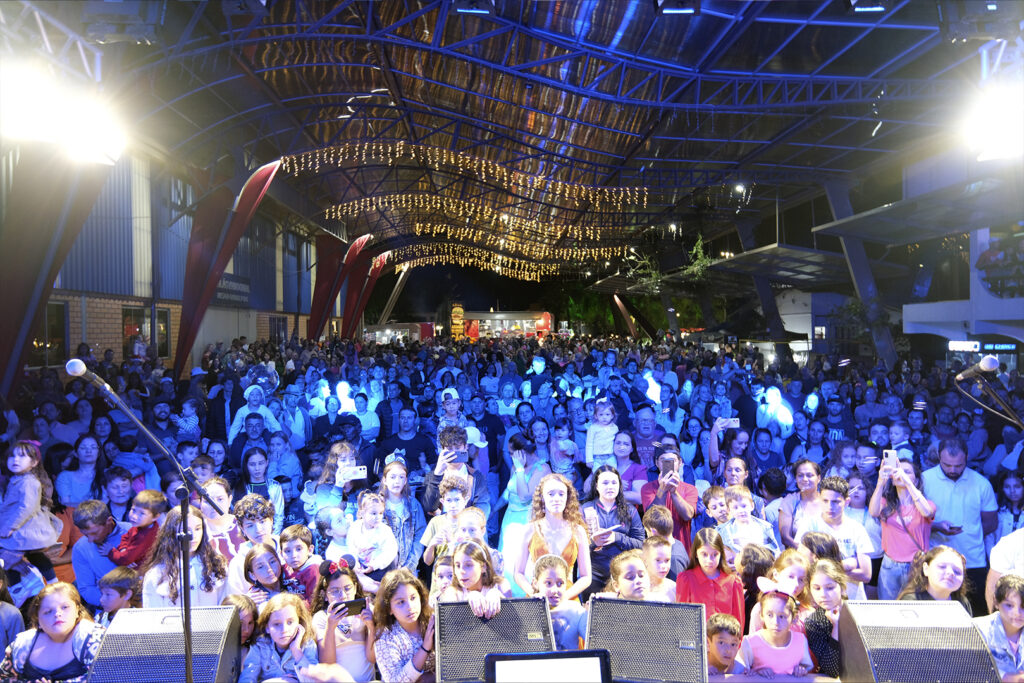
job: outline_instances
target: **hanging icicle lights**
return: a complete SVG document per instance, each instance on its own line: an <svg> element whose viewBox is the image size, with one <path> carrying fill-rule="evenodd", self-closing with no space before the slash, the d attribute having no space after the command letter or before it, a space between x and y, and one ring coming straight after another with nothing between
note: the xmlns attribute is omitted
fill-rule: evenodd
<svg viewBox="0 0 1024 683"><path fill-rule="evenodd" d="M648 187L630 187L616 188L568 183L514 170L498 163L462 152L441 147L414 144L401 140L394 141L354 143L319 149L283 157L282 168L287 174L318 173L325 168L334 168L356 163L379 162L390 165L404 159L411 159L423 166L435 169L454 168L461 174L474 173L483 183L495 183L507 188L517 187L543 192L571 202L577 207L590 203L597 210L613 207L620 210L627 206L647 207Z"/></svg>
<svg viewBox="0 0 1024 683"><path fill-rule="evenodd" d="M330 207L325 212L325 218L340 220L362 216L374 212L402 210L426 213L442 212L452 221L473 222L479 225L491 225L501 233L516 233L524 239L544 241L554 243L564 235L572 240L595 241L603 239L625 237L627 228L620 227L554 223L549 221L529 220L479 204L451 197L442 197L433 194L412 193L383 195L357 199Z"/></svg>
<svg viewBox="0 0 1024 683"><path fill-rule="evenodd" d="M495 233L478 230L468 226L457 226L435 223L416 223L414 228L415 234L445 239L504 252L535 261L581 262L586 261L601 261L624 257L627 249L626 245L593 248L581 247L555 247L538 243L528 239L522 239L513 233Z"/></svg>
<svg viewBox="0 0 1024 683"><path fill-rule="evenodd" d="M391 259L396 264L404 264L412 268L423 266L444 265L455 265L461 267L474 267L516 279L534 281L561 276L576 275L575 271L565 268L568 264L528 262L496 253L485 248L454 243L432 242L397 248L391 251Z"/></svg>

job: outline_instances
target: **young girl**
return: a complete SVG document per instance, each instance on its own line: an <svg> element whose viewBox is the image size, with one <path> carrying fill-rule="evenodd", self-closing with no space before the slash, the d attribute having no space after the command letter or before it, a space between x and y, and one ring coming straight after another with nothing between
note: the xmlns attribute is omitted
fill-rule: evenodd
<svg viewBox="0 0 1024 683"><path fill-rule="evenodd" d="M228 481L219 476L212 476L203 486L207 495L217 506L223 514L219 514L211 508L203 497L200 501L200 508L205 519L210 541L218 552L229 562L236 555L247 540L236 518L231 512L231 489Z"/></svg>
<svg viewBox="0 0 1024 683"><path fill-rule="evenodd" d="M650 575L645 564L642 551L638 549L631 549L617 555L611 562L609 568L609 579L602 595L629 600L648 600L652 599Z"/></svg>
<svg viewBox="0 0 1024 683"><path fill-rule="evenodd" d="M452 554L454 574L451 583L438 598L438 602L461 601L468 601L471 610L477 617L490 618L500 611L501 593L498 585L498 576L495 571L487 548L473 540L456 545Z"/></svg>
<svg viewBox="0 0 1024 683"><path fill-rule="evenodd" d="M283 529L285 502L281 485L268 477L268 458L265 450L257 446L247 449L243 456L240 475L234 491L234 503L249 493L256 493L263 496L272 503L274 510L274 526L273 533L278 536Z"/></svg>
<svg viewBox="0 0 1024 683"><path fill-rule="evenodd" d="M966 580L966 561L963 555L953 548L945 545L940 545L930 549L927 553L919 554L914 560L906 583L897 598L899 600L955 600L961 603L970 615L971 603L967 600L968 586Z"/></svg>
<svg viewBox="0 0 1024 683"><path fill-rule="evenodd" d="M871 515L868 506L869 491L867 489L868 484L864 476L858 470L848 476L848 490L844 515L844 519L850 519L860 524L866 530L870 544L870 550L868 554L872 567L870 581L863 583L868 598L878 598L878 579L884 555L881 538L881 528L878 519ZM912 463L907 461L907 465L912 467Z"/></svg>
<svg viewBox="0 0 1024 683"><path fill-rule="evenodd" d="M394 534L398 547L397 565L415 570L423 553L423 547L420 541L426 526L425 516L421 504L412 496L408 481L408 471L404 459L399 456L389 455L382 473L379 492L384 498L385 510L384 521Z"/></svg>
<svg viewBox="0 0 1024 683"><path fill-rule="evenodd" d="M532 520L524 534L514 574L515 583L530 596L532 588L527 576L527 566L543 555L552 553L561 555L570 568L577 566L577 579L567 591L565 599L573 599L589 587L592 581L588 532L581 513L576 491L564 476L556 474L548 474L542 479L533 496L531 516Z"/></svg>
<svg viewBox="0 0 1024 683"><path fill-rule="evenodd" d="M374 634L372 601L358 614L349 614L344 603L353 600L367 598L354 571L344 559L338 562L324 561L319 568L320 578L313 595L312 605L314 612L312 622L319 647L320 662L340 664L357 683L373 680L375 658L373 650Z"/></svg>
<svg viewBox="0 0 1024 683"><path fill-rule="evenodd" d="M606 398L599 398L596 403L593 423L588 427L585 448L585 463L592 469L605 464L615 465L613 450L613 439L619 430L616 424L616 411L610 399Z"/></svg>
<svg viewBox="0 0 1024 683"><path fill-rule="evenodd" d="M568 418L563 417L554 421L553 436L548 446L549 454L549 462L551 470L565 476L578 488L581 483L576 465L582 462L577 445L572 438L572 425Z"/></svg>
<svg viewBox="0 0 1024 683"><path fill-rule="evenodd" d="M300 669L318 664L317 646L309 612L304 601L296 594L280 593L272 597L262 608L257 625L258 638L248 652L239 677L239 683L256 683L267 680L298 682Z"/></svg>
<svg viewBox="0 0 1024 683"><path fill-rule="evenodd" d="M379 581L387 571L391 568L398 558L398 545L394 533L384 521L385 501L381 495L366 490L358 496L358 518L348 530L347 545L365 569L367 575L375 581Z"/></svg>
<svg viewBox="0 0 1024 683"><path fill-rule="evenodd" d="M926 551L930 544L931 525L937 508L919 489L920 471L911 461L901 461L895 470L888 465L882 465L868 508L869 514L880 520L883 556L878 575L878 598L885 600L896 599L910 571L912 561L917 553Z"/></svg>
<svg viewBox="0 0 1024 683"><path fill-rule="evenodd" d="M454 563L452 554L447 554L437 557L433 565L430 591L428 602L431 608L436 608L438 598L452 582L454 578Z"/></svg>
<svg viewBox="0 0 1024 683"><path fill-rule="evenodd" d="M253 546L246 555L244 561L244 574L247 580L251 584L248 595L258 605L262 605L268 602L270 598L283 591L282 576L282 566L274 546L264 543L260 543Z"/></svg>
<svg viewBox="0 0 1024 683"><path fill-rule="evenodd" d="M411 682L420 680L425 673L432 674L435 669L434 642L434 617L428 603L427 588L408 569L400 568L386 574L381 581L374 605L374 623L377 639L374 645L375 656L382 680Z"/></svg>
<svg viewBox="0 0 1024 683"><path fill-rule="evenodd" d="M29 562L36 566L48 582L56 579L54 568L44 550L55 544L64 524L50 512L51 501L49 493L52 489L49 478L42 466L42 457L37 445L29 441L18 441L12 448L5 462L4 473L8 475L2 485L2 501L0 505L0 549L22 553Z"/></svg>
<svg viewBox="0 0 1024 683"><path fill-rule="evenodd" d="M735 560L735 574L740 578L744 593L744 613L748 624L752 623L752 611L758 600L759 592L756 583L757 578L767 575L772 569L775 559L771 551L761 545L747 544Z"/></svg>
<svg viewBox="0 0 1024 683"><path fill-rule="evenodd" d="M176 507L168 512L143 572L143 608L178 606L183 580L180 562L180 547L178 537L182 527L180 509ZM188 520L191 535L190 548L190 564L187 581L191 591L191 606L218 606L227 592L227 562L215 549L207 535L204 522L198 509L191 507Z"/></svg>
<svg viewBox="0 0 1024 683"><path fill-rule="evenodd" d="M856 443L849 441L837 441L830 452L824 468L826 478L830 476L839 476L845 479L849 479L850 475L856 470L857 454Z"/></svg>
<svg viewBox="0 0 1024 683"><path fill-rule="evenodd" d="M810 568L817 560L812 560L806 557L798 551L793 549L787 549L780 554L767 574L767 578L773 582L784 583L793 587L791 594L796 601L796 612L791 624L791 628L796 631L803 632L804 628L803 622L806 617L813 609L810 603L807 588L807 579L810 572ZM763 627L760 610L754 609L751 613L751 620L748 633L754 633ZM840 557L837 548L836 557ZM831 540L835 541L831 536L827 536Z"/></svg>
<svg viewBox="0 0 1024 683"><path fill-rule="evenodd" d="M694 539L687 569L676 578L676 602L701 603L706 606L706 619L719 612L730 614L740 621L742 628L745 618L743 588L739 579L731 573L726 562L726 551L724 543L720 535L715 529L707 528L698 532Z"/></svg>
<svg viewBox="0 0 1024 683"><path fill-rule="evenodd" d="M258 607L252 599L247 596L239 594L226 595L222 602L222 606L232 605L238 608L240 624L240 661L244 662L247 655L255 640L255 626L259 612Z"/></svg>
<svg viewBox="0 0 1024 683"><path fill-rule="evenodd" d="M809 648L817 663L819 672L826 676L839 678L841 665L839 639L839 616L843 601L846 597L847 578L845 572L840 565L831 560L826 559L817 561L812 570L809 585L811 599L816 609L805 618L805 631Z"/></svg>
<svg viewBox="0 0 1024 683"><path fill-rule="evenodd" d="M757 582L762 591L759 603L761 617L765 626L743 640L741 648L741 660L750 671L769 678L776 674L800 677L806 675L813 666L805 634L790 628L797 609L796 599L792 596L793 584L788 582L778 584L763 577Z"/></svg>
<svg viewBox="0 0 1024 683"><path fill-rule="evenodd" d="M991 548L1002 538L1016 530L1024 527L1024 475L1019 471L1012 471L1002 470L997 476L993 487L996 493L999 506L998 513L998 525L995 531L988 535L985 539L987 552L991 552Z"/></svg>

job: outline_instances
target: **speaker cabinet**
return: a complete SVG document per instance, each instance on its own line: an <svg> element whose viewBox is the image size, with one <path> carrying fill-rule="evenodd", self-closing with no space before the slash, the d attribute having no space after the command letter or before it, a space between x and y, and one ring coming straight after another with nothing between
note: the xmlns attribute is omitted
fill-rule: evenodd
<svg viewBox="0 0 1024 683"><path fill-rule="evenodd" d="M165 683L169 681L183 681L185 677L184 650L184 632L180 608L151 608L147 609L125 609L118 611L106 632L89 676L90 683ZM195 683L227 683L236 681L241 670L240 655L240 623L236 608L232 606L198 607L192 609L193 674Z"/></svg>
<svg viewBox="0 0 1024 683"><path fill-rule="evenodd" d="M619 682L680 682L706 683L708 676L706 656L706 634L705 607L701 604L652 602L593 597L590 602L586 643L586 649L604 649L609 651L613 680Z"/></svg>
<svg viewBox="0 0 1024 683"><path fill-rule="evenodd" d="M546 601L541 598L513 598L502 600L499 613L491 619L482 619L472 614L467 602L439 602L435 615L435 631L438 680L444 682L485 681L485 656L494 653L538 653L556 650L551 621Z"/></svg>
<svg viewBox="0 0 1024 683"><path fill-rule="evenodd" d="M842 668L840 679L844 681L897 681L901 683L998 683L1000 676L986 644L963 606L955 601L849 601L843 605L839 625Z"/></svg>

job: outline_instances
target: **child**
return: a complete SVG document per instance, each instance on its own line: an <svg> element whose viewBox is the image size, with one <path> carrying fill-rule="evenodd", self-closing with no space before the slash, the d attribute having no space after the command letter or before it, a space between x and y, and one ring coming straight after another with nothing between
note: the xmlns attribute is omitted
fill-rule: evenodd
<svg viewBox="0 0 1024 683"><path fill-rule="evenodd" d="M778 555L781 550L776 540L773 527L763 520L753 517L754 499L749 489L743 485L734 485L726 488L724 494L730 519L717 527L726 546L738 556L746 545L751 544L767 547L774 555Z"/></svg>
<svg viewBox="0 0 1024 683"><path fill-rule="evenodd" d="M832 476L838 476L848 480L850 475L856 470L857 456L857 450L856 443L851 441L839 441L834 446L830 453L825 465L825 477Z"/></svg>
<svg viewBox="0 0 1024 683"><path fill-rule="evenodd" d="M378 582L397 560L398 554L397 541L392 530L383 522L385 505L383 497L379 494L364 490L358 497L358 518L351 526L348 533L347 543L368 576Z"/></svg>
<svg viewBox="0 0 1024 683"><path fill-rule="evenodd" d="M430 592L428 602L431 608L436 608L437 600L440 594L452 583L454 576L454 565L453 558L451 554L436 557L433 567Z"/></svg>
<svg viewBox="0 0 1024 683"><path fill-rule="evenodd" d="M318 656L316 642L309 612L304 601L300 597L287 593L280 593L272 597L262 608L257 625L258 638L246 655L238 683L256 683L267 680L283 680L295 682L299 680L299 669L318 664Z"/></svg>
<svg viewBox="0 0 1024 683"><path fill-rule="evenodd" d="M50 512L52 485L42 465L42 457L38 446L29 441L18 441L11 449L6 459L5 476L1 489L2 497L0 504L0 549L23 555L27 561L37 568L47 581L54 581L56 576L52 563L43 551L57 543L58 532L62 529L62 523Z"/></svg>
<svg viewBox="0 0 1024 683"><path fill-rule="evenodd" d="M751 614L759 596L759 591L756 584L757 578L768 575L772 568L775 558L769 550L760 546L748 544L736 558L735 566L735 572L741 581L744 593L744 606L746 623L751 624Z"/></svg>
<svg viewBox="0 0 1024 683"><path fill-rule="evenodd" d="M498 585L498 578L485 545L472 541L456 544L452 554L454 573L451 583L438 598L438 602L467 601L473 614L482 618L491 618L500 611L501 595Z"/></svg>
<svg viewBox="0 0 1024 683"><path fill-rule="evenodd" d="M707 637L708 671L709 675L735 674L746 674L746 669L742 662L737 658L742 638L742 628L739 621L734 617L727 614L719 613L711 616L707 623Z"/></svg>
<svg viewBox="0 0 1024 683"><path fill-rule="evenodd" d="M141 607L141 577L135 570L127 567L116 567L101 578L98 583L100 590L100 605L103 611L96 619L97 623L105 627L109 625L114 616L120 609Z"/></svg>
<svg viewBox="0 0 1024 683"><path fill-rule="evenodd" d="M1024 650L1021 646L1021 640L1024 633L1024 578L1013 574L1005 574L995 584L995 605L997 609L993 614L975 618L974 622L986 643L995 662L999 674L1003 681L1017 681L1024 680Z"/></svg>
<svg viewBox="0 0 1024 683"><path fill-rule="evenodd" d="M650 506L644 513L642 521L647 537L658 536L669 540L671 544L670 555L670 569L666 577L674 581L679 574L684 571L689 560L688 554L683 543L673 537L674 527L672 514L667 507L655 504Z"/></svg>
<svg viewBox="0 0 1024 683"><path fill-rule="evenodd" d="M423 559L426 564L431 564L437 555L445 554L446 547L454 539L454 531L457 525L457 516L467 505L469 498L469 484L460 477L444 477L438 488L443 514L438 514L429 521L420 542L425 547Z"/></svg>
<svg viewBox="0 0 1024 683"><path fill-rule="evenodd" d="M728 568L725 556L726 550L720 534L713 528L699 531L694 539L689 563L686 570L677 577L676 602L704 603L707 617L720 612L733 615L743 625L745 616L742 583Z"/></svg>
<svg viewBox="0 0 1024 683"><path fill-rule="evenodd" d="M100 548L101 554L108 554L109 558L118 566L136 567L145 559L156 541L160 527L157 518L168 511L167 499L161 491L146 489L136 494L128 514L128 520L133 526L122 537L118 546L110 549L108 553L104 553L105 547Z"/></svg>
<svg viewBox="0 0 1024 683"><path fill-rule="evenodd" d="M569 566L561 556L550 554L540 557L534 565L532 587L534 595L544 597L548 605L558 650L579 650L581 639L585 639L587 622L587 611L579 602L565 599L565 595L572 582L569 573Z"/></svg>
<svg viewBox="0 0 1024 683"><path fill-rule="evenodd" d="M497 585L504 596L511 597L511 585L509 581L504 575L504 561L501 552L488 546L485 539L486 529L486 516L482 510L474 506L463 509L456 517L456 525L455 534L453 539L454 543L462 543L470 541L474 541L484 546L487 550L498 579Z"/></svg>
<svg viewBox="0 0 1024 683"><path fill-rule="evenodd" d="M201 485L205 485L215 474L215 461L209 455L203 454L199 454L194 458L191 466L196 477Z"/></svg>
<svg viewBox="0 0 1024 683"><path fill-rule="evenodd" d="M596 595L639 601L652 599L650 578L641 549L631 549L618 554L611 562L609 566L609 580L605 587L604 592Z"/></svg>
<svg viewBox="0 0 1024 683"><path fill-rule="evenodd" d="M189 398L182 402L180 416L172 413L169 417L178 429L176 439L179 443L184 441L199 442L201 437L199 418L197 414L199 408L199 404L197 400L193 398Z"/></svg>
<svg viewBox="0 0 1024 683"><path fill-rule="evenodd" d="M742 662L752 672L768 678L777 674L801 677L807 674L813 666L805 634L790 628L797 609L796 599L791 595L793 584L788 582L778 584L762 577L757 583L762 591L759 601L760 615L765 626L743 640L741 651Z"/></svg>
<svg viewBox="0 0 1024 683"><path fill-rule="evenodd" d="M587 429L587 435L585 447L585 459L587 466L594 470L604 464L616 465L616 458L613 451L613 443L615 435L619 432L616 422L616 411L610 399L606 398L601 398L596 401L594 420Z"/></svg>
<svg viewBox="0 0 1024 683"><path fill-rule="evenodd" d="M375 658L383 681L415 681L425 674L431 674L435 671L434 640L434 618L428 602L427 588L408 569L398 568L384 576L375 600L374 613L374 625L377 639L374 645Z"/></svg>
<svg viewBox="0 0 1024 683"><path fill-rule="evenodd" d="M221 604L223 606L232 605L238 609L240 625L240 661L243 662L255 640L255 626L258 616L258 607L248 596L235 594L225 596Z"/></svg>
<svg viewBox="0 0 1024 683"><path fill-rule="evenodd" d="M997 475L994 485L999 507L997 514L998 524L996 530L985 537L987 549L991 553L991 549L1002 538L1016 530L1024 527L1024 477L1020 471L1009 471L1003 470Z"/></svg>
<svg viewBox="0 0 1024 683"><path fill-rule="evenodd" d="M299 595L310 605L319 577L319 566L322 561L320 557L312 553L312 534L309 528L301 525L292 525L283 530L280 539L281 555L284 561L284 587L289 592Z"/></svg>
<svg viewBox="0 0 1024 683"><path fill-rule="evenodd" d="M805 631L809 648L818 666L818 671L824 675L838 678L841 670L839 634L839 617L843 601L846 597L847 576L842 566L831 560L825 559L817 561L812 570L809 585L810 594L815 610L804 619Z"/></svg>
<svg viewBox="0 0 1024 683"><path fill-rule="evenodd" d="M276 548L278 543L273 531L275 515L273 505L265 498L258 494L248 494L234 504L234 514L247 540L238 548L237 553L230 561L228 571L228 593L247 594L251 585L247 579L244 567L246 554L257 544L268 544Z"/></svg>
<svg viewBox="0 0 1024 683"><path fill-rule="evenodd" d="M217 551L207 532L205 521L197 508L190 507L187 521L190 535L190 567L181 568L180 541L179 534L184 531L180 508L171 509L168 514L147 560L147 569L143 575L142 602L144 608L180 606L180 591L183 585L189 586L191 606L217 606L228 592L227 587L228 564ZM189 578L182 582L183 574Z"/></svg>
<svg viewBox="0 0 1024 683"><path fill-rule="evenodd" d="M282 566L273 545L260 543L253 546L246 555L244 561L245 576L250 585L247 594L258 605L262 605L268 602L271 598L284 590L282 582Z"/></svg>
<svg viewBox="0 0 1024 683"><path fill-rule="evenodd" d="M787 549L778 556L768 573L767 578L774 582L784 582L793 586L793 596L797 603L797 613L791 624L793 630L803 632L804 628L803 622L806 616L813 610L810 604L807 588L807 579L810 573L810 568L817 559L811 560L795 549ZM760 619L760 609L753 610L748 633L756 633L763 625Z"/></svg>
<svg viewBox="0 0 1024 683"><path fill-rule="evenodd" d="M412 495L408 480L408 469L402 457L391 454L384 459L386 463L381 474L379 493L385 497L385 523L393 530L398 546L398 566L404 566L415 572L423 551L420 541L427 525L421 504Z"/></svg>
<svg viewBox="0 0 1024 683"><path fill-rule="evenodd" d="M653 535L646 539L642 548L644 561L651 579L651 599L668 602L674 602L676 594L676 582L667 578L671 567L671 543L661 535Z"/></svg>
<svg viewBox="0 0 1024 683"><path fill-rule="evenodd" d="M353 521L339 508L327 508L331 511L328 517L328 536L330 540L324 554L325 560L337 561L344 556L352 553L347 543L347 537Z"/></svg>
<svg viewBox="0 0 1024 683"><path fill-rule="evenodd" d="M691 533L694 537L699 530L706 528L716 528L729 520L729 514L725 496L725 488L714 485L708 487L704 492L701 498L704 510L698 514L691 525Z"/></svg>
<svg viewBox="0 0 1024 683"><path fill-rule="evenodd" d="M844 519L850 519L859 523L864 527L871 545L868 555L872 564L871 579L864 584L864 589L870 599L878 598L878 581L883 559L882 534L879 520L871 515L868 508L869 493L864 475L858 472L852 472L848 479L848 489L844 514ZM912 468L912 463L907 462Z"/></svg>
<svg viewBox="0 0 1024 683"><path fill-rule="evenodd" d="M340 664L358 682L370 681L373 677L375 656L373 651L374 633L372 602L367 604L360 613L349 614L344 603L368 597L361 587L357 576L346 560L336 562L324 561L318 566L318 582L312 595L313 615L312 622L321 653L320 662Z"/></svg>

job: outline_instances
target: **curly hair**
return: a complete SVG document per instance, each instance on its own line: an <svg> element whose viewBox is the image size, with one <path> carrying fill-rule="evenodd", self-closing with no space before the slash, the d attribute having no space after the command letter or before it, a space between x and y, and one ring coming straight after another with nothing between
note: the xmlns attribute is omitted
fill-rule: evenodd
<svg viewBox="0 0 1024 683"><path fill-rule="evenodd" d="M580 526L586 531L587 526L583 518L577 493L572 483L563 475L556 473L551 473L542 478L533 493L530 521L537 521L544 518L546 514L544 505L543 494L546 485L551 481L555 481L563 485L567 490L567 497L563 517L569 522Z"/></svg>
<svg viewBox="0 0 1024 683"><path fill-rule="evenodd" d="M390 602L397 590L403 585L407 585L413 588L418 594L420 601L420 614L417 620L417 624L421 633L425 632L432 612L429 603L429 594L423 582L408 569L403 567L388 572L381 580L375 600L374 607L374 632L378 638L387 630L393 627L397 622L391 610Z"/></svg>
<svg viewBox="0 0 1024 683"><path fill-rule="evenodd" d="M173 508L167 514L164 524L160 527L157 539L152 548L143 569L140 573L144 576L150 569L161 567L160 583L166 581L168 585L168 596L173 603L177 603L179 596L181 567L179 556L180 546L177 536L181 522L181 513L179 508ZM215 582L227 579L227 562L210 541L205 521L200 510L190 505L190 514L201 520L203 525L202 538L194 556L199 558L202 566L201 590L212 592Z"/></svg>

